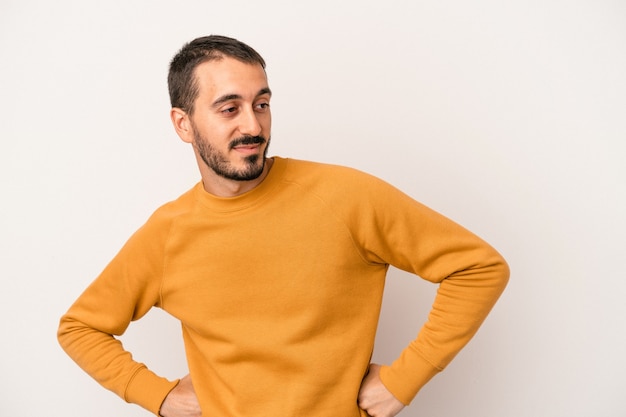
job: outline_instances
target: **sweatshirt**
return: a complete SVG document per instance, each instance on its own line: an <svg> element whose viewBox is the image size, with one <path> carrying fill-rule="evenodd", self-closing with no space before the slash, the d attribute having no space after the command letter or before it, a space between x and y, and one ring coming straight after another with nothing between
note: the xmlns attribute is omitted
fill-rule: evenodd
<svg viewBox="0 0 626 417"><path fill-rule="evenodd" d="M258 416L366 416L357 406L357 396L373 351L386 274L389 264L439 285L429 317L416 337L391 364L381 368L381 381L403 404L409 404L423 385L446 366L475 333L505 287L509 274L508 266L498 252L474 234L379 179L351 168L274 157L274 165L263 182L251 191L232 198L220 198L206 192L200 182L182 196L158 208L62 317L57 335L61 345L73 360L97 381L127 401L138 404L157 415L165 397L178 381L154 374L146 365L135 361L118 340L132 321L142 318L152 307L161 308L180 321L189 370L203 415L231 417Z"/></svg>

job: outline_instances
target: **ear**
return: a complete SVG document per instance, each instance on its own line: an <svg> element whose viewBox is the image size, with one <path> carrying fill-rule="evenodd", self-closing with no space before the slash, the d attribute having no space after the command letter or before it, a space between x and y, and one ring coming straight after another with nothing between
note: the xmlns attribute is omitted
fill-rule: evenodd
<svg viewBox="0 0 626 417"><path fill-rule="evenodd" d="M183 110L179 108L175 107L170 110L170 117L174 127L177 133L182 140L187 143L193 143L194 139L194 134L193 129L191 125L190 116Z"/></svg>

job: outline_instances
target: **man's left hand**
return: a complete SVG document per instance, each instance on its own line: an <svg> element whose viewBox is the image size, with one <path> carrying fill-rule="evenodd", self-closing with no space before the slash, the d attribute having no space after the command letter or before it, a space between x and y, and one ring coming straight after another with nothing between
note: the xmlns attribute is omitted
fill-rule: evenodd
<svg viewBox="0 0 626 417"><path fill-rule="evenodd" d="M358 403L359 407L367 412L370 417L391 417L395 416L404 408L404 404L397 399L383 384L380 378L380 370L381 366L377 364L370 364L369 370L362 382L358 397Z"/></svg>

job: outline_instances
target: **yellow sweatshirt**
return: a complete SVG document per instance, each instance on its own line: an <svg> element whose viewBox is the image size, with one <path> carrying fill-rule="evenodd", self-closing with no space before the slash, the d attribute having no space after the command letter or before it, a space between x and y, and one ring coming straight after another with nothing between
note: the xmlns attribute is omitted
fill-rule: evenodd
<svg viewBox="0 0 626 417"><path fill-rule="evenodd" d="M156 305L181 321L190 374L204 415L229 417L260 416L354 417L366 414L357 407L357 394L371 357L388 264L392 265L440 285L428 322L396 361L380 370L384 385L406 405L432 376L444 368L471 338L503 290L508 278L508 265L494 249L473 234L382 181L352 169L276 157L270 173L256 189L235 198L219 198L206 193L201 184L156 211L61 319L58 335L62 347L87 372L108 389L156 414L167 393L178 383L153 374L145 365L135 362L114 336L122 335L131 321L139 319Z"/></svg>

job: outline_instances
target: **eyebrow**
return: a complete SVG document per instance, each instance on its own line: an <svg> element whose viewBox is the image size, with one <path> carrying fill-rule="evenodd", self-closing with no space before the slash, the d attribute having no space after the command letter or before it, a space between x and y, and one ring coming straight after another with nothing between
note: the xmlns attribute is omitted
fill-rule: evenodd
<svg viewBox="0 0 626 417"><path fill-rule="evenodd" d="M221 96L214 101L211 106L213 107L217 107L222 104L228 101L241 99L243 98L241 95L237 94L226 94ZM271 91L269 87L265 87L260 90L259 91L256 96L257 97L262 96L260 95L269 94L271 97Z"/></svg>

